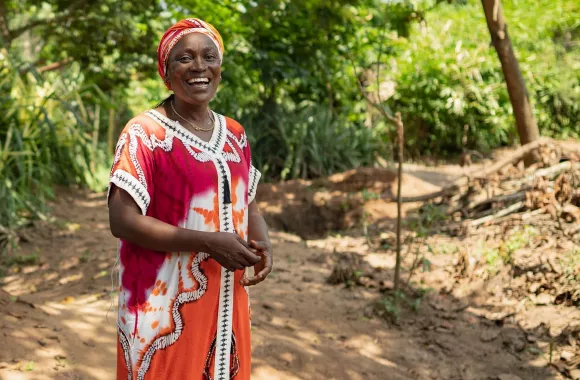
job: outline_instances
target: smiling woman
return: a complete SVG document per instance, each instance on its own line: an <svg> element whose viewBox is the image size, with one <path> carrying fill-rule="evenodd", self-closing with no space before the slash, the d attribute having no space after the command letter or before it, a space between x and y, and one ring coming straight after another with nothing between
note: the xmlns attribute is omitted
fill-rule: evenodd
<svg viewBox="0 0 580 380"><path fill-rule="evenodd" d="M220 83L224 47L221 37L215 28L199 19L186 19L166 30L158 49L159 74L173 94L155 108L136 117L128 123L119 139L110 178L109 209L111 232L121 240L119 253L120 271L117 379L250 379L250 318L247 286L262 282L272 270L272 250L266 226L254 199L260 174L252 165L250 147L244 129L236 121L210 110L209 105ZM254 267L253 276L246 277L247 267Z"/></svg>

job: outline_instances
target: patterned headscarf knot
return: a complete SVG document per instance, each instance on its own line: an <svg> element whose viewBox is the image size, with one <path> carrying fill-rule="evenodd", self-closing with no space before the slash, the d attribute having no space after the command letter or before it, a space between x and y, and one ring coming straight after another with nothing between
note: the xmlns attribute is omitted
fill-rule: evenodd
<svg viewBox="0 0 580 380"><path fill-rule="evenodd" d="M170 86L166 81L167 62L171 51L183 36L192 33L201 33L207 35L215 44L219 52L220 63L223 59L224 47L222 38L219 32L210 24L200 19L194 18L189 18L177 22L166 31L163 36L158 47L158 70L159 74L169 90Z"/></svg>

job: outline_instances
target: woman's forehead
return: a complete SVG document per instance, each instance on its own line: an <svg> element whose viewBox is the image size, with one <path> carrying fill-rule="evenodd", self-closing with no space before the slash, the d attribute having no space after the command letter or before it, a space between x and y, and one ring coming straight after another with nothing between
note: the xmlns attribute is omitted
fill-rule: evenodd
<svg viewBox="0 0 580 380"><path fill-rule="evenodd" d="M201 51L211 49L218 51L217 47L213 41L210 37L202 33L190 33L181 38L172 50L172 53L185 50L197 50Z"/></svg>

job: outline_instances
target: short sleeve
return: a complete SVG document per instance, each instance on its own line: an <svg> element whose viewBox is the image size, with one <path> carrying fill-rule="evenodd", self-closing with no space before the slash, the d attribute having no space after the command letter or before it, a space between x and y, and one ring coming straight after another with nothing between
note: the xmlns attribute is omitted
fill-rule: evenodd
<svg viewBox="0 0 580 380"><path fill-rule="evenodd" d="M142 214L145 215L151 202L154 184L152 180L153 172L155 166L150 138L143 125L132 121L128 123L119 138L115 151L114 161L111 169L109 183L109 194L113 185L122 189L128 193L134 200L141 210Z"/></svg>
<svg viewBox="0 0 580 380"><path fill-rule="evenodd" d="M246 160L249 164L248 195L248 204L250 204L255 198L259 181L261 177L261 173L256 169L252 163L251 155L251 151L249 141L244 150Z"/></svg>

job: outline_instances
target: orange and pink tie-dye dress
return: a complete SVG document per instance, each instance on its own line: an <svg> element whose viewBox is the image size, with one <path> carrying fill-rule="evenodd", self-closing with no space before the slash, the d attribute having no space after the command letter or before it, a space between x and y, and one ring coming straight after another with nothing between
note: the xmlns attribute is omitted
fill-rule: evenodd
<svg viewBox="0 0 580 380"><path fill-rule="evenodd" d="M244 271L228 272L205 252L160 252L148 250L136 244L121 240L119 252L120 274L118 328L117 379L123 379L236 380L250 379L250 328L248 291L238 283L244 275ZM130 121L119 138L109 182L129 193L144 214L175 226L202 231L236 233L246 240L248 233L248 205L254 198L260 174L251 164L250 148L243 127L235 121L214 112L215 128L210 142L203 141L176 122L152 109Z"/></svg>

